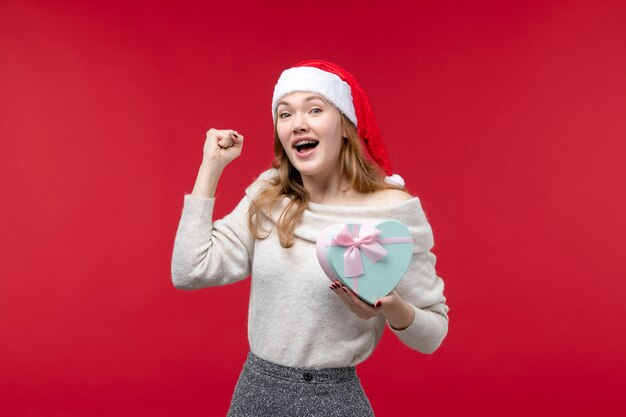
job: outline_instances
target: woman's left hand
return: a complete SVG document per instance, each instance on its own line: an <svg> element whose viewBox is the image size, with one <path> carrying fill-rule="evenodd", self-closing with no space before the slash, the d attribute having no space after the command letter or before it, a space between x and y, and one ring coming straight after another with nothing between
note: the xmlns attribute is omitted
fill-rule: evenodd
<svg viewBox="0 0 626 417"><path fill-rule="evenodd" d="M394 290L388 295L381 298L372 306L362 300L349 288L343 285L339 281L335 281L328 287L334 291L354 314L363 319L370 319L380 313L384 313L389 307L402 304L404 301L398 293Z"/></svg>

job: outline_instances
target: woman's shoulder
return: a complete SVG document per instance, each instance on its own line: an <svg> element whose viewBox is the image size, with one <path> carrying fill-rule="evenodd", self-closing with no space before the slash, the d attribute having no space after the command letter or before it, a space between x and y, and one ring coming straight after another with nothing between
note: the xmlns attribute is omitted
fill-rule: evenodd
<svg viewBox="0 0 626 417"><path fill-rule="evenodd" d="M380 206L398 203L400 203L411 199L415 197L403 190L395 189L385 189L379 190L363 195L364 201L362 201L363 205L370 206Z"/></svg>
<svg viewBox="0 0 626 417"><path fill-rule="evenodd" d="M254 179L250 185L246 188L246 193L250 198L254 198L258 193L262 189L268 186L270 182L277 174L277 169L271 168L264 171Z"/></svg>
<svg viewBox="0 0 626 417"><path fill-rule="evenodd" d="M269 168L261 173L258 177L257 180L269 180L273 178L277 175L278 175L278 170L274 168Z"/></svg>
<svg viewBox="0 0 626 417"><path fill-rule="evenodd" d="M381 196L385 201L387 203L397 203L408 200L414 198L414 196L404 190L390 188L388 189L380 190Z"/></svg>

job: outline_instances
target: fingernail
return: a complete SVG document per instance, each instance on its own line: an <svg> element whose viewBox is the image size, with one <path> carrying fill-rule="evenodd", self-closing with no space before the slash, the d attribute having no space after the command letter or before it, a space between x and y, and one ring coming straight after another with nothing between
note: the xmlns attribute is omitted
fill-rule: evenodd
<svg viewBox="0 0 626 417"><path fill-rule="evenodd" d="M347 293L348 292L345 287L341 287L342 290Z"/></svg>
<svg viewBox="0 0 626 417"><path fill-rule="evenodd" d="M377 308L378 308L383 304L379 301L378 301L375 306Z"/></svg>

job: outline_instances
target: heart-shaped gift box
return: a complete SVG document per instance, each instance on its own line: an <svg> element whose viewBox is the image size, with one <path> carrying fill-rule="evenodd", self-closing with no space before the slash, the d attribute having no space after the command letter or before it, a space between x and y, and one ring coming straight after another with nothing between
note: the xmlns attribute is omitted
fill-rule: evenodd
<svg viewBox="0 0 626 417"><path fill-rule="evenodd" d="M318 259L323 270L332 281L338 280L348 287L363 300L372 305L380 298L389 294L402 279L408 268L413 253L413 239L411 233L405 225L395 220L389 220L374 225L349 223L331 225L323 229L316 243L316 250Z"/></svg>

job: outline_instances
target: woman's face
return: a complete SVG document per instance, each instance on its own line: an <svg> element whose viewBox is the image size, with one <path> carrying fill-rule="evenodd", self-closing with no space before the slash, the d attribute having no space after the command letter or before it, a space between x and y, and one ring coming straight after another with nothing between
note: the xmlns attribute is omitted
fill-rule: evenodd
<svg viewBox="0 0 626 417"><path fill-rule="evenodd" d="M315 93L307 92L293 92L281 98L277 108L277 133L283 147L291 163L303 176L328 175L340 170L338 161L345 134L342 124L341 114L337 108Z"/></svg>

